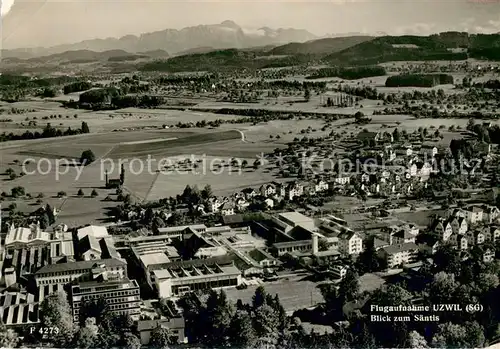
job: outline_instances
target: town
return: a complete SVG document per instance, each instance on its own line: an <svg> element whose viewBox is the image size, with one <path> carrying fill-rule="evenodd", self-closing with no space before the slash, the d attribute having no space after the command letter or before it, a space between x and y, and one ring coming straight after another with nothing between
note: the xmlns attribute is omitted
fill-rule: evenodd
<svg viewBox="0 0 500 349"><path fill-rule="evenodd" d="M0 209L0 348L223 348L260 349L311 348L492 348L500 342L500 63L491 48L500 46L500 34L439 33L428 36L379 36L301 37L295 29L266 30L265 40L247 33L231 20L218 24L184 28L174 34L189 33L184 46L172 39L169 54L158 46L151 50L72 50L69 43L62 52L5 49L0 78ZM235 30L250 43L237 49L223 41L211 49L193 44ZM85 45L110 45L107 39L95 39ZM149 42L151 33L142 35L144 48ZM132 38L112 39L125 46ZM169 38L174 29L159 33Z"/></svg>

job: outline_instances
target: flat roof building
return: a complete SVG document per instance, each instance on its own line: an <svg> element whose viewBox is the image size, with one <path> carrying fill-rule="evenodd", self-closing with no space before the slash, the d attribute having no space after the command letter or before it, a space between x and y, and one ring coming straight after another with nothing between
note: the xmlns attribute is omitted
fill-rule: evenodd
<svg viewBox="0 0 500 349"><path fill-rule="evenodd" d="M224 287L237 286L241 284L241 271L233 265L220 265L216 263L192 263L188 264L182 264L163 269L157 270L152 272L156 289L160 298L166 298L174 296L181 296L187 292Z"/></svg>
<svg viewBox="0 0 500 349"><path fill-rule="evenodd" d="M111 313L126 315L130 315L133 320L138 320L140 316L140 308L141 302L139 286L135 280L122 279L120 280L110 280L83 282L72 286L71 291L71 303L73 311L73 319L75 322L79 321L80 311L85 302L94 301L101 299L105 300Z"/></svg>

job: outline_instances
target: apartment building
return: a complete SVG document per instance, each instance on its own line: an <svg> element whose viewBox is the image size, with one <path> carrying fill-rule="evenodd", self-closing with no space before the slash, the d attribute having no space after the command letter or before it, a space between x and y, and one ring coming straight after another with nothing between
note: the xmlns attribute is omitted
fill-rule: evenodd
<svg viewBox="0 0 500 349"><path fill-rule="evenodd" d="M413 242L406 243L397 245L390 245L382 248L379 252L382 257L386 260L388 268L393 268L400 265L405 264L409 264L413 262L418 252L418 246Z"/></svg>

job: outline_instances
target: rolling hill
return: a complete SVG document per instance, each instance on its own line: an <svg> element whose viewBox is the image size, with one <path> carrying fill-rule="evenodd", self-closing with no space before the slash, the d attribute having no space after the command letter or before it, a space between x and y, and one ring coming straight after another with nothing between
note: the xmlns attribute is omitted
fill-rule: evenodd
<svg viewBox="0 0 500 349"><path fill-rule="evenodd" d="M353 36L351 37L327 38L305 42L306 43L291 43L276 47L270 50L268 54L279 55L313 54L319 55L323 55L341 51L351 47L374 39L374 37L366 36Z"/></svg>

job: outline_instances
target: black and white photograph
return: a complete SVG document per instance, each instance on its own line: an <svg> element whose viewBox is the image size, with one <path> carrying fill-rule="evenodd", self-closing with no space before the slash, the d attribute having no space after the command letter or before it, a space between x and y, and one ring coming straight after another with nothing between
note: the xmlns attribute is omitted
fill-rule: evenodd
<svg viewBox="0 0 500 349"><path fill-rule="evenodd" d="M500 0L0 0L0 348L45 349L292 349L475 348L500 349Z"/></svg>

